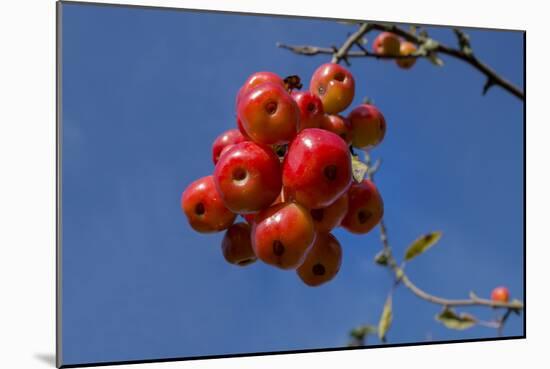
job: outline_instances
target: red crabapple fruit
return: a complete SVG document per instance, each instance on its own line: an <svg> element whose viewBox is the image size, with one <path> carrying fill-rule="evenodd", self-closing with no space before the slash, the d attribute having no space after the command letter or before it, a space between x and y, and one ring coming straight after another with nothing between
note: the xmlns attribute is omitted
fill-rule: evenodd
<svg viewBox="0 0 550 369"><path fill-rule="evenodd" d="M499 302L503 302L505 303L509 301L509 296L510 296L508 288L503 286L499 286L494 289L493 290L491 294L491 300Z"/></svg>
<svg viewBox="0 0 550 369"><path fill-rule="evenodd" d="M339 115L325 115L323 122L321 124L320 128L330 131L336 134L342 138L346 143L350 144L352 140L351 124L350 124L348 119L343 117Z"/></svg>
<svg viewBox="0 0 550 369"><path fill-rule="evenodd" d="M375 39L373 43L373 52L379 55L390 56L396 56L400 54L400 46L401 42L398 36L393 33L389 32L381 32Z"/></svg>
<svg viewBox="0 0 550 369"><path fill-rule="evenodd" d="M319 286L333 279L340 269L342 256L342 251L339 241L331 234L322 233L317 235L315 242L308 252L304 261L297 269L297 273L301 280L307 285L311 287Z"/></svg>
<svg viewBox="0 0 550 369"><path fill-rule="evenodd" d="M322 122L325 118L323 106L321 99L317 96L309 92L303 91L295 91L291 94L297 104L300 111L300 122L299 131L308 128L319 128Z"/></svg>
<svg viewBox="0 0 550 369"><path fill-rule="evenodd" d="M231 147L220 159L216 165L214 172L214 182L226 206L234 212L241 214L253 213L270 206L281 192L281 168L279 159L270 147L248 141L244 141Z"/></svg>
<svg viewBox="0 0 550 369"><path fill-rule="evenodd" d="M341 224L346 229L352 233L359 234L363 234L367 233L375 227L380 221L383 215L383 201L377 189L372 181L366 179L359 183L353 183L349 189L348 194L348 211Z"/></svg>
<svg viewBox="0 0 550 369"><path fill-rule="evenodd" d="M246 95L249 91L262 84L268 82L276 84L285 87L284 81L281 77L274 73L270 72L256 72L248 77L245 82L239 90L237 94L236 101L236 106L237 106L242 96Z"/></svg>
<svg viewBox="0 0 550 369"><path fill-rule="evenodd" d="M191 227L196 231L202 233L208 233L217 232L226 229L234 222L236 215L229 210L224 204L215 186L213 176L207 176L195 181L188 186L183 193L181 199L181 206L183 211L186 216Z"/></svg>
<svg viewBox="0 0 550 369"><path fill-rule="evenodd" d="M334 63L327 63L320 66L314 73L311 80L309 89L311 93L316 95L321 99L325 113L330 114L336 114L346 109L351 103L354 97L355 91L355 83L352 74L344 67Z"/></svg>
<svg viewBox="0 0 550 369"><path fill-rule="evenodd" d="M219 159L221 152L227 147L241 142L246 141L246 138L242 135L238 129L233 129L226 131L217 137L213 143L212 148L212 158L215 165Z"/></svg>
<svg viewBox="0 0 550 369"><path fill-rule="evenodd" d="M304 259L306 253L314 242L316 234L314 229L314 225L308 210L296 203L280 203L258 213L254 222L252 230L252 243L255 253L259 259L266 263L282 269L294 269L300 265Z"/></svg>
<svg viewBox="0 0 550 369"><path fill-rule="evenodd" d="M227 262L240 266L245 266L255 262L257 258L253 250L251 242L251 226L246 223L235 223L228 228L222 241L222 252Z"/></svg>
<svg viewBox="0 0 550 369"><path fill-rule="evenodd" d="M400 48L400 55L402 56L406 56L410 55L414 52L416 51L416 47L413 43L406 41L405 41L401 43ZM409 58L404 58L396 59L396 63L400 68L404 69L408 69L412 67L415 63L416 61L416 57L411 57Z"/></svg>
<svg viewBox="0 0 550 369"><path fill-rule="evenodd" d="M292 140L296 134L299 127L300 111L295 101L285 89L280 85L268 82L260 85L250 91L241 97L237 110L238 117L247 135L255 142L265 144L285 144Z"/></svg>
<svg viewBox="0 0 550 369"><path fill-rule="evenodd" d="M330 205L328 207L316 209L311 209L310 211L315 227L316 231L320 233L327 233L340 225L348 210L348 197L347 193L345 193Z"/></svg>
<svg viewBox="0 0 550 369"><path fill-rule="evenodd" d="M330 205L347 191L352 181L351 159L348 147L344 140L336 134L322 129L310 128L299 133L289 146L288 152L283 163L283 183L286 193L290 199L295 201L310 209L316 209L326 207Z"/></svg>
<svg viewBox="0 0 550 369"><path fill-rule="evenodd" d="M380 111L375 106L368 104L362 104L352 110L348 116L348 119L351 127L352 143L353 146L361 149L369 149L379 144L384 138L386 130L386 122L384 117Z"/></svg>

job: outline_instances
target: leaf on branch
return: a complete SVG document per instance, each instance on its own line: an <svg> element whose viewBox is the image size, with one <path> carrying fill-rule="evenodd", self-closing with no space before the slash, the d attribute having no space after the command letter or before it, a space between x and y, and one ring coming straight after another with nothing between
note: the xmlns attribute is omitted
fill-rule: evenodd
<svg viewBox="0 0 550 369"><path fill-rule="evenodd" d="M442 235L442 232L438 231L429 233L422 236L416 240L410 245L405 254L405 260L408 261L423 253L433 246L434 244L438 242Z"/></svg>
<svg viewBox="0 0 550 369"><path fill-rule="evenodd" d="M465 55L470 56L473 54L473 51L470 44L470 37L463 31L457 28L454 28L453 30L458 39L459 45L460 48Z"/></svg>
<svg viewBox="0 0 550 369"><path fill-rule="evenodd" d="M419 31L418 35L424 38L428 38L429 36L427 30L424 28L423 28Z"/></svg>
<svg viewBox="0 0 550 369"><path fill-rule="evenodd" d="M378 326L378 336L381 341L386 343L386 335L391 325L393 316L392 311L392 295L390 294L386 300L380 320Z"/></svg>
<svg viewBox="0 0 550 369"><path fill-rule="evenodd" d="M350 333L350 336L358 340L362 340L367 336L371 334L376 334L378 331L378 327L371 325L363 325L353 329Z"/></svg>
<svg viewBox="0 0 550 369"><path fill-rule="evenodd" d="M379 265L385 266L388 265L388 256L386 251L385 250L381 250L375 257L374 261Z"/></svg>
<svg viewBox="0 0 550 369"><path fill-rule="evenodd" d="M416 35L417 31L417 27L414 25L410 25L409 28L409 32L412 34Z"/></svg>
<svg viewBox="0 0 550 369"><path fill-rule="evenodd" d="M458 314L453 310L449 308L445 308L442 312L436 315L435 319L437 320L447 327L451 329L462 330L469 328L475 325L478 321L472 315L465 313Z"/></svg>
<svg viewBox="0 0 550 369"><path fill-rule="evenodd" d="M438 57L437 53L433 52L428 52L427 56L426 54L427 59L435 65L441 67L445 64L444 63L442 59Z"/></svg>
<svg viewBox="0 0 550 369"><path fill-rule="evenodd" d="M352 168L353 176L354 180L358 183L361 183L365 177L368 171L368 167L365 163L361 161L357 155L352 155Z"/></svg>
<svg viewBox="0 0 550 369"><path fill-rule="evenodd" d="M439 43L436 41L430 38L428 38L422 45L425 50L429 52L430 51L434 51L439 47Z"/></svg>

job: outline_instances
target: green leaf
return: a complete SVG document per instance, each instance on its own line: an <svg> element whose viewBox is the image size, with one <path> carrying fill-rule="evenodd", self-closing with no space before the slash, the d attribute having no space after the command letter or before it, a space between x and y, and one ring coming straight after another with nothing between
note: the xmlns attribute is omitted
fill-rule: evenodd
<svg viewBox="0 0 550 369"><path fill-rule="evenodd" d="M442 235L442 232L436 231L422 236L413 242L409 247L406 252L405 256L405 260L408 261L421 254L438 242Z"/></svg>
<svg viewBox="0 0 550 369"><path fill-rule="evenodd" d="M455 27L454 31L456 36L457 36L460 48L463 52L465 55L469 56L473 55L473 51L470 44L470 37L463 31Z"/></svg>
<svg viewBox="0 0 550 369"><path fill-rule="evenodd" d="M422 45L423 47L426 51L432 51L436 50L439 46L439 43L436 41L428 37Z"/></svg>
<svg viewBox="0 0 550 369"><path fill-rule="evenodd" d="M378 337L382 342L386 342L386 335L391 325L393 316L392 311L392 297L390 293L385 303L381 317L378 326Z"/></svg>
<svg viewBox="0 0 550 369"><path fill-rule="evenodd" d="M350 333L350 336L358 340L363 340L365 336L367 336L371 334L375 334L378 332L378 328L376 326L370 325L363 325L353 329Z"/></svg>
<svg viewBox="0 0 550 369"><path fill-rule="evenodd" d="M430 62L435 65L440 67L444 65L444 64L443 60L439 58L435 52L428 52L428 54L426 56Z"/></svg>
<svg viewBox="0 0 550 369"><path fill-rule="evenodd" d="M388 265L388 256L385 250L381 250L375 257L375 259L374 259L377 264L385 266Z"/></svg>
<svg viewBox="0 0 550 369"><path fill-rule="evenodd" d="M445 308L440 314L436 315L436 319L448 328L453 329L459 330L463 330L471 327L475 325L478 321L472 315L465 313L458 314L453 310L449 308Z"/></svg>
<svg viewBox="0 0 550 369"><path fill-rule="evenodd" d="M362 182L366 175L368 170L368 166L360 160L358 156L354 155L352 155L352 168L353 176L354 180L358 183Z"/></svg>

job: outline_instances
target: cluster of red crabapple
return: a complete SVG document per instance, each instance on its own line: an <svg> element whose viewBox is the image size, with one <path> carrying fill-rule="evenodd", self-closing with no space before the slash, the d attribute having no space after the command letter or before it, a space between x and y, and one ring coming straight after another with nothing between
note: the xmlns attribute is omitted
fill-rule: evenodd
<svg viewBox="0 0 550 369"><path fill-rule="evenodd" d="M192 228L198 232L207 233L227 230L221 245L225 259L232 264L245 266L259 259L278 268L296 270L299 277L309 286L317 286L331 280L340 270L342 254L340 243L329 231L340 226L355 234L365 234L377 225L383 214L383 202L375 185L368 178L356 183L353 179L350 146L360 149L368 149L380 143L385 135L386 125L384 117L374 105L360 104L346 117L337 115L351 105L355 92L355 82L351 73L339 64L329 63L320 66L313 74L308 91L293 90L301 87L297 77L283 79L272 72L259 72L250 76L238 92L236 103L238 129L229 130L217 137L212 146L212 158L215 165L214 173L190 184L182 194L181 206ZM246 222L234 223L237 215L241 215Z"/></svg>
<svg viewBox="0 0 550 369"><path fill-rule="evenodd" d="M208 233L227 229L222 244L223 255L229 263L243 266L259 260L282 269L296 269L298 275L307 285L316 286L331 280L339 271L342 254L340 243L329 231L340 226L355 234L367 233L378 224L383 214L383 202L374 184L366 178L359 183L353 182L349 145L361 149L369 149L380 143L384 137L386 129L385 118L375 106L368 104L359 105L346 117L338 115L351 104L355 94L355 82L350 72L340 65L329 63L319 67L312 76L309 91L292 91L302 86L292 78L284 79L273 73L261 72L251 75L238 92L236 102L238 128L227 131L217 137L213 144L212 155L215 166L214 174L197 180L187 187L182 196L182 208L192 228L199 232ZM383 55L409 55L416 49L413 44L402 41L392 33L380 33L373 44L374 52ZM414 64L415 58L396 59L399 66L409 68ZM234 224L237 214L247 221Z"/></svg>

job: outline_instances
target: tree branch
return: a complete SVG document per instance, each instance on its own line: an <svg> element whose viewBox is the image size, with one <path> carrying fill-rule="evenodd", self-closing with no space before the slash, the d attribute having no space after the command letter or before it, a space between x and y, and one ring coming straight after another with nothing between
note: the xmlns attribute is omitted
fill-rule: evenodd
<svg viewBox="0 0 550 369"><path fill-rule="evenodd" d="M431 39L425 36L406 31L394 25L374 23L361 23L358 30L349 36L345 41L340 48L329 48L305 45L303 46L295 46L278 43L278 47L287 49L297 54L312 56L312 55L323 54L332 55L332 63L338 63L343 60L349 64L348 58L367 57L371 57L379 59L395 59L417 57L423 57L427 58L435 53L439 53L447 55L463 61L475 68L488 79L483 88L483 94L485 94L491 86L499 86L514 96L523 101L525 100L525 94L521 89L499 75L491 68L476 57L471 49L468 36L463 32L459 30L455 30L459 43L460 50L453 48ZM425 45L431 42L430 51L424 55L404 56L382 56L371 53L361 46L361 51L351 50L354 45L359 45L361 38L372 30L391 32L399 36L408 41L420 46Z"/></svg>
<svg viewBox="0 0 550 369"><path fill-rule="evenodd" d="M468 299L449 299L433 295L425 291L414 284L404 272L404 267L400 266L393 255L391 246L389 241L387 228L383 218L379 222L380 237L386 261L384 265L392 272L395 278L394 288L399 284L402 284L414 294L418 297L428 302L439 305L446 308L457 307L462 307L481 306L495 308L503 308L508 310L498 321L492 322L477 320L477 324L487 327L497 329L498 335L501 336L504 325L510 315L514 311L518 312L525 307L520 301L502 302L481 298L471 292ZM365 152L364 161L368 168L366 178L374 182L374 176L377 172L380 166L380 162L379 158L373 165L370 153Z"/></svg>
<svg viewBox="0 0 550 369"><path fill-rule="evenodd" d="M363 23L355 33L351 34L348 38L343 44L334 54L331 61L333 63L338 63L342 60L346 60L348 54L350 50L354 45L356 43L367 33L372 29L372 26L367 23Z"/></svg>
<svg viewBox="0 0 550 369"><path fill-rule="evenodd" d="M496 308L505 308L515 310L519 310L523 309L523 303L515 301L509 302L501 302L480 298L472 294L469 299L448 299L435 296L424 291L415 285L402 271L402 269L394 270L397 274L402 274L400 279L403 284L417 296L429 302L447 307L462 306L484 306Z"/></svg>

